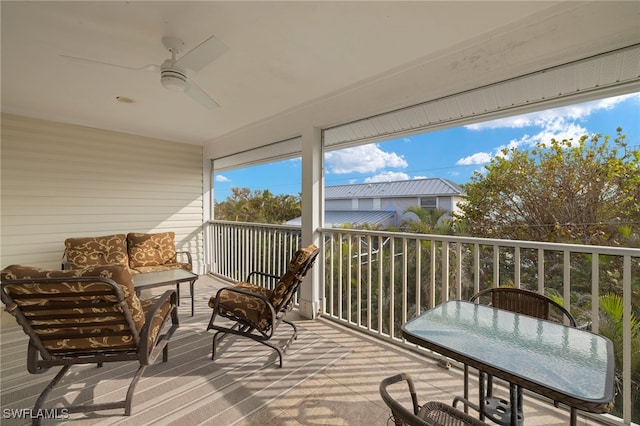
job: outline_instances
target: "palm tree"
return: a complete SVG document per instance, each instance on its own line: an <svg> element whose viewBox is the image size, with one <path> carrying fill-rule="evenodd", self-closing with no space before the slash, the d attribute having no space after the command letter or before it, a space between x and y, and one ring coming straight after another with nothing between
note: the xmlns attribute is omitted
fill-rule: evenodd
<svg viewBox="0 0 640 426"><path fill-rule="evenodd" d="M600 319L599 333L612 341L614 346L614 354L616 366L616 386L620 388L622 379L621 374L623 351L623 301L621 297L613 292L599 297L601 318ZM632 419L636 423L640 418L640 404L637 403L640 398L640 322L632 312L629 321L630 322L631 332L631 404L633 408ZM613 413L621 414L621 404L616 404L613 409ZM617 395L621 395L620 389L618 389Z"/></svg>
<svg viewBox="0 0 640 426"><path fill-rule="evenodd" d="M417 205L408 207L403 213L414 213L418 218L418 220L413 220L405 221L404 225L409 232L425 234L431 234L435 233L440 234L449 234L451 230L451 220L445 217L449 212L443 209L425 209Z"/></svg>

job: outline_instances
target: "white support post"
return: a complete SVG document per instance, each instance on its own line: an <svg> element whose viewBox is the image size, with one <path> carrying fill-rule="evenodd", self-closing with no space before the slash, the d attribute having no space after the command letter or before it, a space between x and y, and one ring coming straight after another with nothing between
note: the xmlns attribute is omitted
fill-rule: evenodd
<svg viewBox="0 0 640 426"><path fill-rule="evenodd" d="M306 128L302 134L302 242L303 246L314 244L322 249L320 235L317 230L323 222L324 207L323 184L323 153L321 128ZM321 277L322 265L324 260L321 252L315 265L308 273L300 290L299 305L300 314L306 318L313 319L321 313L321 289L322 281Z"/></svg>
<svg viewBox="0 0 640 426"><path fill-rule="evenodd" d="M203 234L201 240L203 245L201 255L197 257L203 259L194 272L202 275L213 271L213 242L209 238L211 234L208 222L213 219L214 194L213 179L213 167L212 160L205 157L203 160L203 174L202 178L203 186L203 211L201 231Z"/></svg>

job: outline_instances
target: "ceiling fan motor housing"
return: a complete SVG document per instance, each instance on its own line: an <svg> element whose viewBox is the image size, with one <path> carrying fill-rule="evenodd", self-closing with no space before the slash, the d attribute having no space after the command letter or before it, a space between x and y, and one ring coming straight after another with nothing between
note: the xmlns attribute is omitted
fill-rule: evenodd
<svg viewBox="0 0 640 426"><path fill-rule="evenodd" d="M176 91L184 91L186 84L187 76L185 71L177 67L175 67L173 61L167 60L162 64L161 69L161 83L165 88Z"/></svg>

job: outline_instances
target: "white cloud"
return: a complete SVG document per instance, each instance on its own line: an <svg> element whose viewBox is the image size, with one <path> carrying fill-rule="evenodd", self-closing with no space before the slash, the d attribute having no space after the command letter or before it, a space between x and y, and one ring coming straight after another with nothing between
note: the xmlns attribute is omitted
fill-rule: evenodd
<svg viewBox="0 0 640 426"><path fill-rule="evenodd" d="M633 98L640 99L640 93L631 94L608 98L541 111L525 114L518 116L502 118L480 123L472 124L464 127L470 130L480 130L502 128L520 128L530 126L542 126L546 127L547 123L551 123L561 119L565 119L580 120L586 118L594 112L601 110L608 110L613 108L618 104L628 99Z"/></svg>
<svg viewBox="0 0 640 426"><path fill-rule="evenodd" d="M532 147L536 144L542 142L550 142L552 138L557 140L570 139L576 141L583 135L588 134L588 130L584 127L574 122L569 121L561 117L557 117L555 120L544 123L543 127L538 133L531 135L526 134L520 138L511 140L508 144L496 148L495 154L498 155L503 148L527 148Z"/></svg>
<svg viewBox="0 0 640 426"><path fill-rule="evenodd" d="M221 175L217 175L215 179L217 183L218 182L228 182L231 180L225 176Z"/></svg>
<svg viewBox="0 0 640 426"><path fill-rule="evenodd" d="M492 155L489 153L483 152L479 152L463 158L457 161L455 165L471 165L484 164L490 162Z"/></svg>
<svg viewBox="0 0 640 426"><path fill-rule="evenodd" d="M410 176L403 172L398 172L386 171L388 172L383 172L379 174L365 179L363 183L387 182L395 181L410 180Z"/></svg>
<svg viewBox="0 0 640 426"><path fill-rule="evenodd" d="M343 174L355 172L364 173L370 173L387 168L403 168L409 166L403 157L391 152L386 152L380 149L379 144L369 144L326 153L325 160L330 173Z"/></svg>
<svg viewBox="0 0 640 426"><path fill-rule="evenodd" d="M540 124L541 128L539 132L531 135L527 134L518 139L513 139L507 144L496 147L493 153L479 152L460 159L456 163L456 165L476 165L489 163L492 157L503 157L501 150L514 148L519 149L528 149L541 142L550 142L552 138L557 140L570 139L576 141L582 136L588 133L587 129L582 126L563 117L554 117L554 120L549 120Z"/></svg>
<svg viewBox="0 0 640 426"><path fill-rule="evenodd" d="M479 152L463 158L457 161L456 165L486 164L493 157L502 155L501 151L506 148L527 149L532 147L541 142L547 143L554 139L558 140L571 139L575 141L589 132L579 121L597 110L613 108L618 103L633 96L640 100L640 95L636 94L606 99L533 113L517 117L501 119L486 123L481 123L475 127L467 126L474 130L480 130L501 127L522 127L526 126L539 127L539 132L532 134L525 134L517 139L513 139L507 144L496 147L493 153Z"/></svg>

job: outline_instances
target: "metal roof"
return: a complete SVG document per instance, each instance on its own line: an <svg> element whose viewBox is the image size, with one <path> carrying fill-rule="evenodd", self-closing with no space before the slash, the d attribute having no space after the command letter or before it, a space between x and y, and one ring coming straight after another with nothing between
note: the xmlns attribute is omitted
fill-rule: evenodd
<svg viewBox="0 0 640 426"><path fill-rule="evenodd" d="M385 182L358 184L331 186L325 187L325 199L342 199L365 198L424 196L460 195L464 192L461 187L453 182L440 178L428 178L424 179L419 179L400 181Z"/></svg>
<svg viewBox="0 0 640 426"><path fill-rule="evenodd" d="M355 226L364 225L364 224L375 225L381 224L396 215L396 211L325 211L324 226L327 227L334 227L347 224ZM301 226L301 217L296 218L288 221L287 220L286 225Z"/></svg>

